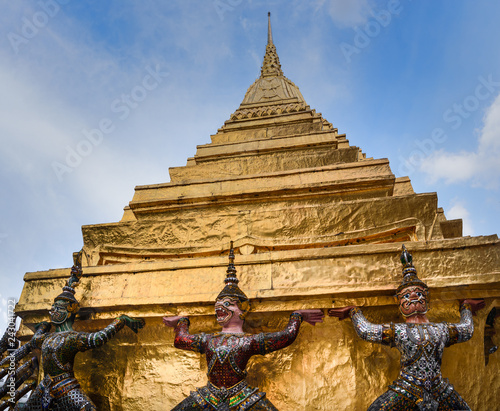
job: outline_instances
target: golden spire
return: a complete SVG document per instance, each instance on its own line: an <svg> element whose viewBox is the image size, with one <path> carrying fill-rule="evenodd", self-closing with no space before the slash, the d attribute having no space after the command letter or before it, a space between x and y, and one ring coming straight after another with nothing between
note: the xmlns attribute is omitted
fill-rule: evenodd
<svg viewBox="0 0 500 411"><path fill-rule="evenodd" d="M273 44L272 35L271 22L270 17L271 13L269 11L268 14L268 40L267 44Z"/></svg>
<svg viewBox="0 0 500 411"><path fill-rule="evenodd" d="M268 11L268 41L266 47L266 52L264 57L263 64L261 70L261 78L266 77L270 77L283 76L283 74L277 53L275 47L273 43L271 26L270 13Z"/></svg>
<svg viewBox="0 0 500 411"><path fill-rule="evenodd" d="M273 40L271 26L270 13L268 13L268 32L266 50L262 65L260 77L249 87L241 104L237 111L231 115L231 120L250 119L254 117L260 117L277 114L277 110L281 113L285 113L296 112L306 110L307 105L297 86L294 83L284 76ZM261 107L269 107L269 109L261 109ZM276 106L280 106L279 110Z"/></svg>

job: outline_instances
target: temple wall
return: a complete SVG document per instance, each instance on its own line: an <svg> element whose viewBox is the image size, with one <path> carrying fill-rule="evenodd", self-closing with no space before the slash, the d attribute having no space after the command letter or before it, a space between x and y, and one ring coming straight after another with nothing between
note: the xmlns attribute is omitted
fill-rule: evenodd
<svg viewBox="0 0 500 411"><path fill-rule="evenodd" d="M213 301L220 290L227 263L227 255L156 262L144 262L84 268L85 274L76 292L82 306L82 318L75 323L76 330L93 331L104 327L114 318L122 313L144 318L147 326L136 334L125 328L104 347L77 355L76 375L101 410L169 410L194 389L206 383L206 363L203 355L173 348L174 331L161 323L162 315L188 315L191 320L191 333L219 331L213 313ZM253 333L277 331L285 327L290 313L295 309L340 307L348 305L360 306L368 319L374 323L402 322L393 296L400 279L401 266L398 260L400 245L396 243L279 251L244 255L236 253L236 264L242 287L252 300L252 313L247 317L246 331ZM265 356L254 356L247 369L249 383L260 388L280 410L364 410L397 376L399 368L398 350L365 342L357 337L350 321L326 317L324 323L314 326L304 323L294 344L282 350ZM500 306L500 242L496 236L411 242L414 260L420 276L430 287L430 321L459 321L458 300L464 298L486 298L486 307L474 317L475 333L471 341L445 349L443 373L476 411L486 409L500 396L499 353L492 354L486 367L483 347L485 319L492 306ZM68 275L68 269L26 274L25 286L17 310L23 315L24 333L28 334L27 326L47 318L47 309Z"/></svg>
<svg viewBox="0 0 500 411"><path fill-rule="evenodd" d="M331 195L293 199L278 197L273 201L256 201L229 206L215 204L201 209L178 206L162 213L153 213L142 215L139 221L83 226L84 248L91 258L91 265L135 261L156 261L182 256L193 256L209 253L219 255L223 246L233 239L238 246L247 245L268 250L286 247L318 247L379 242L421 240L433 238L440 233L439 224L435 224L437 201L436 193L403 196L370 198L372 191L338 194L338 199Z"/></svg>
<svg viewBox="0 0 500 411"><path fill-rule="evenodd" d="M337 303L352 305L351 298L366 297L391 298L400 281L399 243L270 251L244 255L237 253L236 261L241 287L251 299L258 299L259 311L292 310L298 308L289 304L286 299L310 301L312 297L321 299L322 308L331 308L331 296L336 296ZM117 311L125 307L135 314L156 316L159 309L170 311L173 316L179 313L171 308L179 304L210 305L207 313L212 313L212 304L221 288L227 263L227 255L192 258L171 259L163 262L142 262L90 267L85 267L77 295L82 307L91 307L95 313L95 319L111 318L110 311ZM412 242L412 254L421 279L431 288L431 296L440 295L450 299L459 298L453 294L469 297L498 297L500 249L500 242L496 236ZM45 314L54 297L61 288L69 273L68 269L25 274L26 282L17 307L26 324L30 324L29 317L25 317L25 312L34 315L33 320L37 322L36 313Z"/></svg>
<svg viewBox="0 0 500 411"><path fill-rule="evenodd" d="M233 176L252 175L258 174L263 168L271 172L277 172L305 168L311 168L319 166L326 166L337 163L350 163L358 160L359 150L356 146L343 149L333 149L330 145L323 147L309 147L279 152L253 154L247 153L236 161L231 157L224 159L217 157L217 161L207 161L197 165L196 167L178 167L169 169L171 181L175 183L184 183L195 181L203 180L210 176L214 178L228 178Z"/></svg>

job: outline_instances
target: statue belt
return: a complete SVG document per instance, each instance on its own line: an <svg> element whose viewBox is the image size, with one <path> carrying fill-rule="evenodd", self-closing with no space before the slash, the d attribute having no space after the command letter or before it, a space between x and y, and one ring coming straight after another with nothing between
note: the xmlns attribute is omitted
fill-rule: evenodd
<svg viewBox="0 0 500 411"><path fill-rule="evenodd" d="M72 372L68 372L52 377L47 374L44 378L41 383L42 393L42 410L48 410L51 404L54 399L58 399L62 397L72 390L81 387Z"/></svg>
<svg viewBox="0 0 500 411"><path fill-rule="evenodd" d="M399 394L404 396L412 401L422 410L437 410L440 401L448 397L453 390L453 387L447 379L443 379L440 375L430 380L421 380L405 373L401 373L399 378L392 383L389 387L389 389Z"/></svg>
<svg viewBox="0 0 500 411"><path fill-rule="evenodd" d="M265 397L265 393L259 392L257 388L250 387L245 380L243 380L229 388L221 387L220 388L209 382L206 386L198 389L190 394L191 396L202 409L222 411L236 410L243 411L250 408L263 398Z"/></svg>
<svg viewBox="0 0 500 411"><path fill-rule="evenodd" d="M434 391L439 390L439 387L448 380L443 379L440 373L432 378L423 379L416 377L404 372L400 372L399 380L400 378L410 385L425 389L429 391Z"/></svg>
<svg viewBox="0 0 500 411"><path fill-rule="evenodd" d="M66 372L53 377L48 375L45 376L50 378L50 382L53 384L57 383L65 379L70 378L74 378L74 374L71 372Z"/></svg>

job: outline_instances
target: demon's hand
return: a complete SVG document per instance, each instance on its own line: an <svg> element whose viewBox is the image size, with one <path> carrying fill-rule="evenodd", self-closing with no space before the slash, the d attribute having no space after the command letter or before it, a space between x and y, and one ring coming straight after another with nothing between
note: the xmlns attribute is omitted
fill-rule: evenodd
<svg viewBox="0 0 500 411"><path fill-rule="evenodd" d="M136 333L137 333L139 329L143 328L145 326L145 322L144 319L130 317L126 315L122 315L121 314L120 319L124 321L126 326Z"/></svg>
<svg viewBox="0 0 500 411"><path fill-rule="evenodd" d="M333 308L328 310L328 315L333 317L337 317L341 320L342 320L348 317L351 310L352 309L356 307L354 306L350 306L346 307L338 308Z"/></svg>
<svg viewBox="0 0 500 411"><path fill-rule="evenodd" d="M318 309L308 309L304 310L297 310L294 312L301 314L303 319L303 321L307 322L313 325L317 324L315 323L323 322L324 314L322 310Z"/></svg>
<svg viewBox="0 0 500 411"><path fill-rule="evenodd" d="M164 322L165 326L172 327L172 328L176 327L177 323L179 319L184 318L181 316L168 316L163 317L163 324Z"/></svg>
<svg viewBox="0 0 500 411"><path fill-rule="evenodd" d="M460 305L467 304L469 304L471 308L472 313L475 314L475 312L485 307L485 303L483 299L465 299L467 300L462 300L460 301Z"/></svg>

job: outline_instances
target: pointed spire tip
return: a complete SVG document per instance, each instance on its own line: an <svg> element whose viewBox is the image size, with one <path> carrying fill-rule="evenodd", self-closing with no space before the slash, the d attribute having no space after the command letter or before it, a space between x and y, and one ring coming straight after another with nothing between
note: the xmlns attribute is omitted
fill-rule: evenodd
<svg viewBox="0 0 500 411"><path fill-rule="evenodd" d="M272 45L273 43L272 35L271 22L270 17L271 13L269 11L268 14L268 45Z"/></svg>

